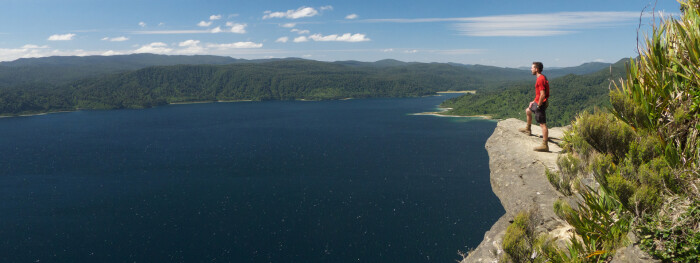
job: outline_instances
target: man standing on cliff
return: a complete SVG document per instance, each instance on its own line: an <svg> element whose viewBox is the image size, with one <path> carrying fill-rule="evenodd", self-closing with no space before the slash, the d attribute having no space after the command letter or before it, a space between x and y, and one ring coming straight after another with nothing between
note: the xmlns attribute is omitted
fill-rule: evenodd
<svg viewBox="0 0 700 263"><path fill-rule="evenodd" d="M548 143L548 129L546 123L546 110L548 105L549 89L549 83L546 77L542 74L543 68L543 64L540 62L533 62L531 68L532 75L536 75L536 82L535 89L536 95L534 100L529 104L528 108L525 109L527 117L527 127L519 129L519 131L528 135L531 135L532 114L534 111L536 120L542 129L543 141L542 145L534 148L534 151L543 152L549 152Z"/></svg>

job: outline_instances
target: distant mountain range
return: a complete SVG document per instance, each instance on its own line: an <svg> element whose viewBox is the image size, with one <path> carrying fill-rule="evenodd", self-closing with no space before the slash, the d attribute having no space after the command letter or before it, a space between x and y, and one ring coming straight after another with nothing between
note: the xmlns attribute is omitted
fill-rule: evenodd
<svg viewBox="0 0 700 263"><path fill-rule="evenodd" d="M0 62L0 88L22 85L35 84L58 85L85 78L129 71L155 66L194 65L222 65L240 63L265 63L279 61L294 61L305 60L298 58L247 60L221 56L196 55L192 56L178 56L147 54L134 54L130 55L106 56L60 56L37 58L24 58L8 62ZM485 74L486 79L493 77L500 81L522 80L530 77L530 69L517 69L478 65L468 65L453 63L428 63L406 62L389 59L372 62L346 61L328 62L321 62L351 67L370 68L404 67L425 64L449 65L466 69L465 74ZM552 78L570 74L576 74L580 75L592 73L610 65L611 64L593 62L583 64L579 66L547 70L546 74Z"/></svg>
<svg viewBox="0 0 700 263"><path fill-rule="evenodd" d="M0 115L12 115L83 108L92 109L141 108L183 101L325 99L417 96L433 94L437 91L456 90L474 90L485 91L501 89L511 82L533 80L529 70L449 63L429 63L403 62L389 59L372 62L347 61L323 62L297 58L248 60L217 56L172 56L148 54L135 54L119 56L54 57L20 59L13 61L0 63ZM608 67L606 63L588 63L577 67L565 68L548 71L548 77L554 78L568 74L586 74Z"/></svg>

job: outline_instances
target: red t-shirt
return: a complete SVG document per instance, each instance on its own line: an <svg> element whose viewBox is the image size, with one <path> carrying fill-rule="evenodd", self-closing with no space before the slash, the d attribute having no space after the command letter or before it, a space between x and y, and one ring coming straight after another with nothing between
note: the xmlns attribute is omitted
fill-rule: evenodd
<svg viewBox="0 0 700 263"><path fill-rule="evenodd" d="M547 79L544 75L540 74L537 78L536 83L536 96L534 102L538 103L540 98L540 93L543 89L545 92L545 97L543 101L544 102L546 102L549 96L549 83Z"/></svg>

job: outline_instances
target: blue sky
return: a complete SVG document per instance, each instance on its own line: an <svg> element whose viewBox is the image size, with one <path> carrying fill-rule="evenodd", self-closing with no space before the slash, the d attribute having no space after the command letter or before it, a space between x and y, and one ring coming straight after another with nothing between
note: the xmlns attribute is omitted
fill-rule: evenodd
<svg viewBox="0 0 700 263"><path fill-rule="evenodd" d="M381 1L377 0L329 1L261 0L250 1L218 0L0 0L0 62L25 57L39 57L61 55L108 55L142 53L178 55L210 54L249 59L295 57L324 61L350 60L373 61L390 58L405 61L432 62L450 62L511 67L529 66L535 60L554 67L573 66L592 61L613 62L625 57L636 56L637 32L641 11L647 7L642 19L640 36L651 29L654 1L633 0L541 1L512 1L424 0ZM678 14L679 4L674 0L660 0L655 5L656 17Z"/></svg>

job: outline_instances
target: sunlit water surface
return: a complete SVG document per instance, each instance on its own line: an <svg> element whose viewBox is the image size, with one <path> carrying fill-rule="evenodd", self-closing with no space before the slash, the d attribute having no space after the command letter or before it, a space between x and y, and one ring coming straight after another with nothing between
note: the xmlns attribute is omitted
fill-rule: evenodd
<svg viewBox="0 0 700 263"><path fill-rule="evenodd" d="M452 262L459 258L457 250L465 251L478 245L486 231L504 212L489 183L488 155L483 146L497 124L490 121L410 115L417 112L432 111L445 97L375 99L312 102L290 101L173 105L143 110L87 111L0 119L0 262Z"/></svg>

